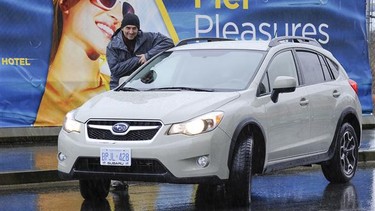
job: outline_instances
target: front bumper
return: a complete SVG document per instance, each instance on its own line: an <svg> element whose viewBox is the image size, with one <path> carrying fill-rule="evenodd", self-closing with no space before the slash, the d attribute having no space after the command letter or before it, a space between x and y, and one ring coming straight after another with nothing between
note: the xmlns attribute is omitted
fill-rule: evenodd
<svg viewBox="0 0 375 211"><path fill-rule="evenodd" d="M156 136L151 141L97 141L89 140L84 133L67 133L62 130L59 135L58 144L58 152L65 155L66 159L58 162L58 169L60 177L64 179L88 179L99 178L116 179L128 181L162 182L173 183L213 183L217 184L225 182L229 176L229 170L227 164L228 155L230 143L230 139L219 127L213 131L195 136L175 135L166 135L166 127L162 127ZM100 166L100 147L121 148L127 148L131 149L132 157L132 166L128 167ZM197 159L202 156L209 156L210 162L207 167L202 167L197 164Z"/></svg>
<svg viewBox="0 0 375 211"><path fill-rule="evenodd" d="M87 171L72 169L71 173L65 173L58 170L58 176L62 179L70 180L71 179L106 179L126 181L132 181L155 182L166 183L189 184L197 184L201 183L216 184L222 184L226 180L222 180L216 176L192 177L188 177L178 178L176 177L168 171L161 173L125 173L117 172L95 171Z"/></svg>

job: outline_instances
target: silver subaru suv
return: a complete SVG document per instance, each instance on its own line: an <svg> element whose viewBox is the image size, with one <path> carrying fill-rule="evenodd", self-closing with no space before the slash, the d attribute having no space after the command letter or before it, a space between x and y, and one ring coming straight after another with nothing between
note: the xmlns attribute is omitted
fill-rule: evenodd
<svg viewBox="0 0 375 211"><path fill-rule="evenodd" d="M112 180L199 184L198 188L209 190L224 189L229 199L236 204L248 204L251 200L251 177L255 174L262 174L281 169L313 164L320 164L324 175L331 183L346 183L355 175L358 159L358 147L361 139L362 115L357 92L358 88L356 82L350 79L344 69L331 53L325 49L314 39L302 37L281 37L268 41L238 41L215 38L198 38L183 40L173 48L158 55L141 67L115 89L95 96L80 107L68 113L58 138L58 171L61 178L79 180L81 195L86 199L98 199L107 197Z"/></svg>

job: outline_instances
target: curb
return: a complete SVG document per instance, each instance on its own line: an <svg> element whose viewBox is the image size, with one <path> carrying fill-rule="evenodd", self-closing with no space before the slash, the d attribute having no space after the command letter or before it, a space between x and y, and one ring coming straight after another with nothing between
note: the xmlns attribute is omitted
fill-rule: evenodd
<svg viewBox="0 0 375 211"><path fill-rule="evenodd" d="M63 180L58 177L57 170L42 170L40 171L30 171L18 172L0 173L0 186L5 185L30 184L28 183L39 183L50 182L61 181Z"/></svg>
<svg viewBox="0 0 375 211"><path fill-rule="evenodd" d="M375 151L363 151L359 152L359 162L366 162L375 161Z"/></svg>

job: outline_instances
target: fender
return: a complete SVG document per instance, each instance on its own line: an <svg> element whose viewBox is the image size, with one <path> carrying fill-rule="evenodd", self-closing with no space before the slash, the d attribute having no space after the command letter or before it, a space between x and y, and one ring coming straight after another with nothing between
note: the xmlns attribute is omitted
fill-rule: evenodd
<svg viewBox="0 0 375 211"><path fill-rule="evenodd" d="M235 148L236 144L237 146L237 141L240 134L246 127L251 126L249 129L254 126L259 128L261 133L262 133L262 136L265 137L265 133L263 128L262 126L256 119L252 118L248 118L243 120L237 125L232 137L229 151L228 156L228 165L229 169L232 164L232 159Z"/></svg>
<svg viewBox="0 0 375 211"><path fill-rule="evenodd" d="M333 155L334 157L334 153L337 143L337 136L341 127L342 124L346 122L350 122L349 119L345 119L349 116L347 115L354 115L355 117L355 124L357 125L352 125L357 133L358 143L359 141L358 146L360 145L361 135L361 125L359 124L358 117L355 110L352 108L351 107L344 109L344 110L341 114L337 123L334 136L332 142L328 151L328 160L332 159ZM358 130L359 128L359 132Z"/></svg>

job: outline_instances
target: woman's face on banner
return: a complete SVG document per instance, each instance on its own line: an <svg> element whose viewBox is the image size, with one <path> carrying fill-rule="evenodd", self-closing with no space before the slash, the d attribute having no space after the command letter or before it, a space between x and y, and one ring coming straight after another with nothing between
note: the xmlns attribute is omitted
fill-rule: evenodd
<svg viewBox="0 0 375 211"><path fill-rule="evenodd" d="M69 36L73 41L82 46L88 55L88 56L93 55L93 60L96 54L105 54L106 48L115 30L120 26L122 19L122 7L121 3L117 3L113 9L106 11L95 5L88 0L80 0L73 7L69 9L68 13L64 13L65 15L63 33Z"/></svg>

